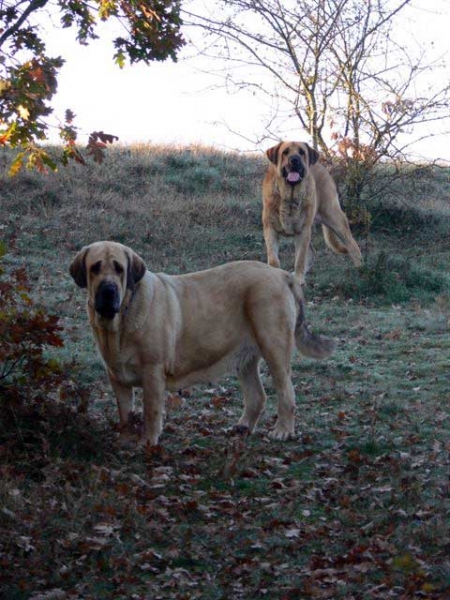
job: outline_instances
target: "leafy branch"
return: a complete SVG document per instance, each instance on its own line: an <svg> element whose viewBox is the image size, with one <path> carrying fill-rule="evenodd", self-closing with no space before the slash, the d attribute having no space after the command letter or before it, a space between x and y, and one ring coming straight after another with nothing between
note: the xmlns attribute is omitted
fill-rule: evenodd
<svg viewBox="0 0 450 600"><path fill-rule="evenodd" d="M88 3L82 0L54 0L33 0L24 4L21 0L6 0L0 4L0 48L2 52L0 59L0 146L18 149L10 168L10 174L15 176L24 166L42 171L57 169L57 163L40 144L48 139L49 119L53 112L50 103L56 93L59 71L65 62L63 56L53 57L47 55L45 39L46 31L36 24L35 16L39 15L42 21L47 14L42 10L50 5L60 11L60 20L63 28L76 28L78 43L86 45L89 41L98 37L96 30L99 22L114 19L121 24L123 33L113 41L115 63L121 68L127 63L161 61L168 59L176 60L178 51L185 43L181 33L180 5L178 0L94 0ZM63 147L59 161L65 165L70 160L86 164L84 153L77 147L78 130L74 125L74 113L69 108L66 112L64 123L58 126ZM102 162L107 145L114 142L116 136L97 131L90 134L86 150L86 156L97 162Z"/></svg>

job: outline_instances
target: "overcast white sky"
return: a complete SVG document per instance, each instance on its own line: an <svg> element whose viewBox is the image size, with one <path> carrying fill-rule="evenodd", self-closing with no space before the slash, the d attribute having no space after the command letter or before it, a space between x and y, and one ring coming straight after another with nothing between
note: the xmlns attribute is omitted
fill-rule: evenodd
<svg viewBox="0 0 450 600"><path fill-rule="evenodd" d="M268 141L261 148L246 139L254 140L264 131L266 108L259 97L242 92L229 95L222 90L210 90L216 82L216 77L201 72L195 59L182 59L177 63L167 61L161 64L127 66L122 70L113 63L113 49L105 34L85 48L74 40L74 32L48 26L47 48L67 60L60 73L57 95L53 104L56 114L63 116L66 108L71 108L77 116L76 123L86 134L97 129L118 136L121 143L145 142L184 145L199 143L225 149L236 149L242 151L258 151L270 146ZM412 10L412 19L405 23L405 30L428 43L433 42L438 51L450 54L450 0L415 0L415 7L427 10ZM439 157L450 161L450 140L447 135L419 145L416 152L429 159ZM292 139L306 139L293 122ZM80 131L80 143L84 139Z"/></svg>

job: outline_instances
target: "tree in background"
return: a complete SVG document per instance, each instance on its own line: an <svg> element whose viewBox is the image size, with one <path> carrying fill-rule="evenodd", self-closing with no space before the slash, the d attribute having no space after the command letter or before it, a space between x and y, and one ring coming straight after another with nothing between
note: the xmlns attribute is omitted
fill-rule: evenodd
<svg viewBox="0 0 450 600"><path fill-rule="evenodd" d="M76 28L79 44L87 44L98 37L96 32L100 22L115 20L120 26L121 34L114 39L114 59L120 68L127 63L161 61L170 58L176 61L177 51L185 44L180 31L181 23L179 2L175 0L93 0L89 2L82 0L4 0L0 5L0 145L21 149L11 167L11 174L16 173L24 164L43 170L47 167L57 168L47 151L37 144L47 139L48 117L53 112L49 104L57 89L58 72L65 62L62 56L52 57L47 55L43 25L51 23L51 15L59 14L63 28ZM84 157L76 147L77 131L73 124L74 114L68 109L65 115L65 122L60 127L60 136L63 143L63 164L71 158L84 164ZM89 138L87 152L97 161L102 161L104 146L117 138L102 132L93 132Z"/></svg>
<svg viewBox="0 0 450 600"><path fill-rule="evenodd" d="M409 146L402 142L404 135L417 127L449 116L449 81L444 78L439 89L433 89L426 77L441 65L429 60L424 50L413 54L407 39L399 39L394 30L395 23L412 0L306 0L300 4L292 0L219 0L207 10L195 11L198 2L186 4L183 19L189 25L202 29L205 34L204 54L227 61L226 86L251 89L274 108L268 126L268 137L274 137L272 131L287 118L296 116L301 129L309 135L312 145L328 158L340 158L344 180L344 192L348 203L347 210L358 206L375 168L383 159L404 160ZM275 138L281 134L275 129Z"/></svg>

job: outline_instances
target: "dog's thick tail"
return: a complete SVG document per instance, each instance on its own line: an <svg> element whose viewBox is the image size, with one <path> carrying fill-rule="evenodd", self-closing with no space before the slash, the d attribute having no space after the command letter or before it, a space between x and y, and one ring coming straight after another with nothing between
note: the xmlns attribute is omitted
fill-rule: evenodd
<svg viewBox="0 0 450 600"><path fill-rule="evenodd" d="M295 337L296 345L299 351L303 356L316 359L323 359L331 355L335 348L335 344L332 339L312 333L308 328L305 317L303 293L300 284L293 278L292 284L291 288L298 305L298 312L295 330Z"/></svg>
<svg viewBox="0 0 450 600"><path fill-rule="evenodd" d="M356 267L358 268L362 266L363 260L360 249L352 236L348 223L341 221L342 229L345 235L345 239L341 238L338 234L325 224L322 224L322 228L325 241L329 248L334 252L338 254L348 254Z"/></svg>
<svg viewBox="0 0 450 600"><path fill-rule="evenodd" d="M325 242L330 249L334 252L338 254L348 254L348 249L341 241L334 231L330 229L326 224L322 224L322 230Z"/></svg>
<svg viewBox="0 0 450 600"><path fill-rule="evenodd" d="M298 319L296 325L295 334L296 344L298 349L303 356L316 359L322 359L328 357L334 352L335 344L333 340L310 332L305 322Z"/></svg>

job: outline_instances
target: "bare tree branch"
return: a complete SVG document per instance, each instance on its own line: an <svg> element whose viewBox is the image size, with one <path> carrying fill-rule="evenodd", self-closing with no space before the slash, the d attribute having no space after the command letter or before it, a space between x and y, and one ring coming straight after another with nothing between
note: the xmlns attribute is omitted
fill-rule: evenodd
<svg viewBox="0 0 450 600"><path fill-rule="evenodd" d="M231 82L239 88L252 88L269 98L276 93L281 111L284 104L285 111L297 119L301 128L309 134L312 144L329 157L340 157L355 177L376 165L380 160L404 154L408 145L401 141L405 134L417 126L448 118L450 114L450 88L446 82L442 87L418 95L416 90L424 87L421 82L433 64L422 51L418 53L397 43L393 28L396 19L412 4L411 0L304 0L300 8L294 0L216 0L210 15L186 8L183 15L186 25L202 29L206 35L214 38L214 45L208 46L208 55L226 60L227 85ZM354 191L348 190L357 201L364 186L364 174L359 181L354 180ZM274 128L277 121L272 112L270 130ZM264 83L255 81L258 75L264 75ZM273 87L264 84L273 81Z"/></svg>
<svg viewBox="0 0 450 600"><path fill-rule="evenodd" d="M20 28L32 13L43 8L47 4L48 0L32 0L28 4L24 11L18 19L14 22L12 26L5 30L0 37L0 49L4 42L15 34Z"/></svg>

